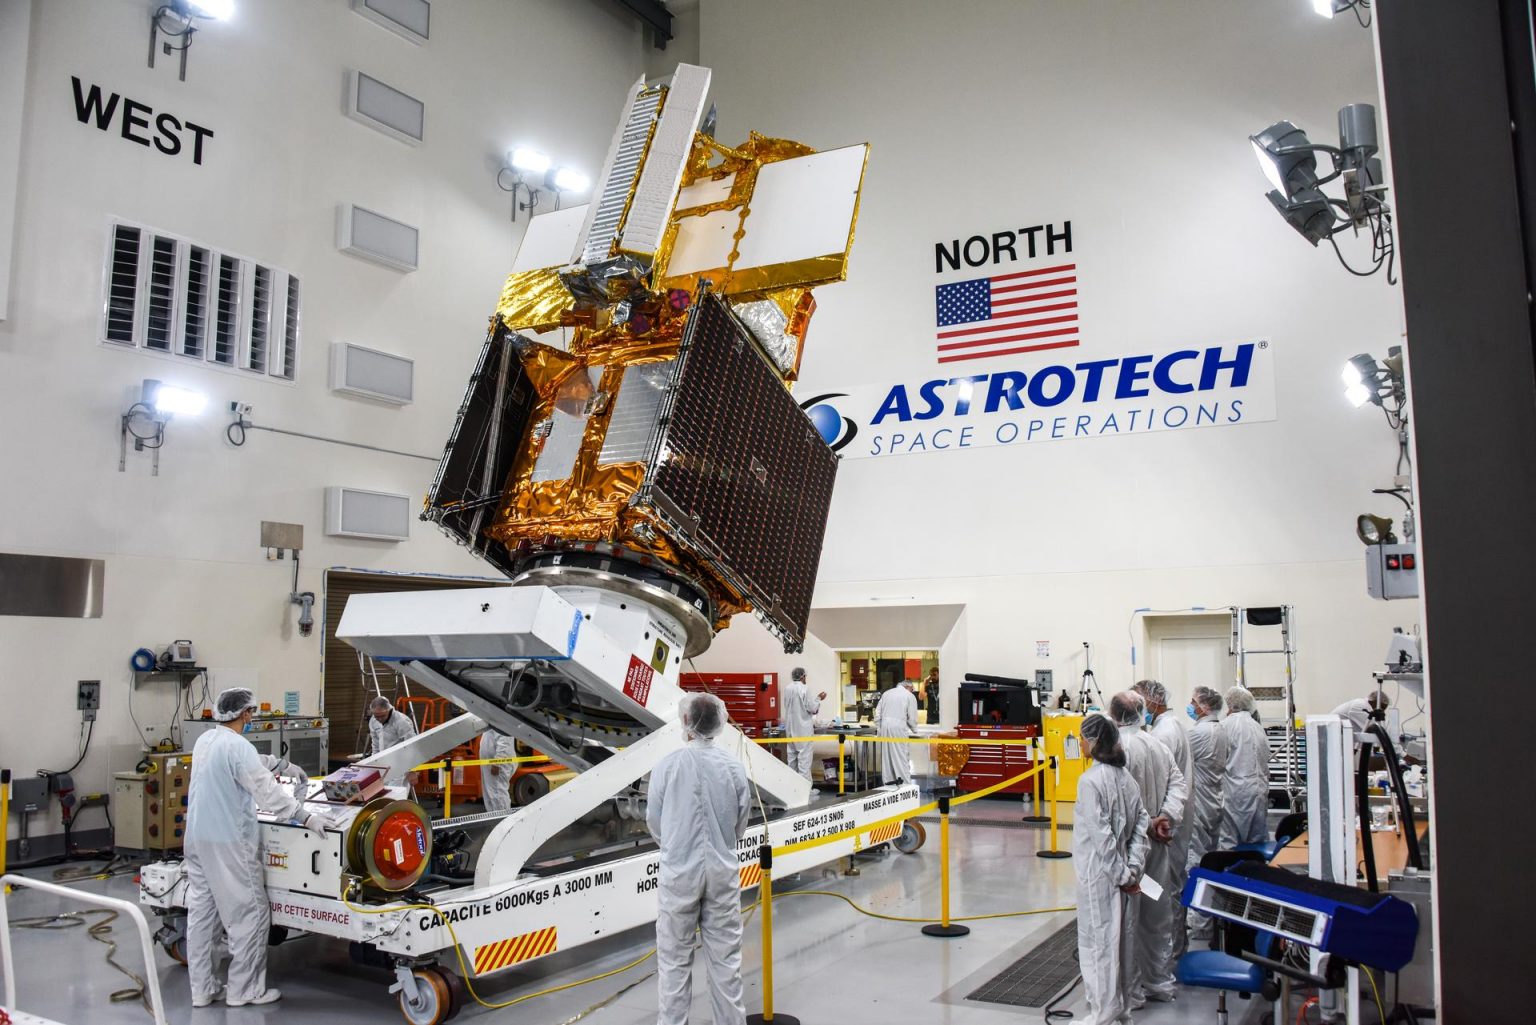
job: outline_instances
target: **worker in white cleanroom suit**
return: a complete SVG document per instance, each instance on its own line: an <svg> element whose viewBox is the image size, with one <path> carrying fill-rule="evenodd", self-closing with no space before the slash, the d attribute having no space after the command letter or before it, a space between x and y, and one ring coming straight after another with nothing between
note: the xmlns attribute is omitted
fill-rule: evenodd
<svg viewBox="0 0 1536 1025"><path fill-rule="evenodd" d="M384 697L378 696L371 701L369 707L370 756L374 756L416 735L417 729L411 718L398 710ZM406 770L402 768L391 774L386 781L391 786L403 785Z"/></svg>
<svg viewBox="0 0 1536 1025"><path fill-rule="evenodd" d="M783 699L784 726L789 737L803 737L812 735L814 731L814 717L820 710L820 701L828 696L824 690L814 697L810 693L805 668L797 667L792 670L792 680ZM811 775L813 742L805 742L787 744L789 767L802 776Z"/></svg>
<svg viewBox="0 0 1536 1025"><path fill-rule="evenodd" d="M1128 909L1131 960L1126 969L1127 995L1132 1011L1143 1006L1147 1000L1172 1001L1176 985L1173 957L1173 920L1179 896L1171 884L1173 840L1182 821L1187 798L1187 783L1171 752L1143 730L1146 709L1142 697L1131 690L1113 695L1109 712L1118 725L1130 775L1136 781L1149 822L1149 847L1143 875L1154 879L1164 890L1156 901L1144 892Z"/></svg>
<svg viewBox="0 0 1536 1025"><path fill-rule="evenodd" d="M1268 788L1267 767L1270 755L1266 734L1252 714L1255 705L1252 693L1240 686L1233 686L1225 694L1227 714L1220 724L1228 742L1228 752L1223 783L1223 817L1219 845L1221 849L1230 849L1239 844L1264 842L1267 838L1267 808Z"/></svg>
<svg viewBox="0 0 1536 1025"><path fill-rule="evenodd" d="M516 767L512 762L507 764L481 766L481 787L483 803L486 811L509 812L512 805L510 787ZM513 738L504 735L493 729L487 729L482 735L479 750L480 759L516 757L516 744Z"/></svg>
<svg viewBox="0 0 1536 1025"><path fill-rule="evenodd" d="M1373 738L1367 731L1371 721L1377 717L1378 711L1384 720L1386 710L1390 705L1390 697L1379 690L1368 693L1367 698L1357 698L1346 702L1333 709L1332 714L1340 717L1351 725L1354 743L1357 748L1363 741Z"/></svg>
<svg viewBox="0 0 1536 1025"><path fill-rule="evenodd" d="M905 679L900 685L891 687L881 697L875 709L878 737L909 738L915 735L917 720L917 707L914 693L915 681ZM881 751L882 781L887 784L910 781L912 777L911 746L906 744L889 743L880 745Z"/></svg>
<svg viewBox="0 0 1536 1025"><path fill-rule="evenodd" d="M211 729L198 738L192 752L185 840L186 906L188 913L187 959L194 1007L205 1007L226 995L215 974L215 950L220 930L226 934L231 958L228 970L227 1005L268 1004L280 998L279 990L266 987L266 965L270 918L261 857L257 808L283 819L301 816L303 807L290 786L278 785L273 772L286 770L287 761L260 754L242 734L258 709L250 689L232 688L218 695L215 718L226 728ZM312 814L304 820L305 828L323 833L327 822Z"/></svg>
<svg viewBox="0 0 1536 1025"><path fill-rule="evenodd" d="M1115 723L1099 712L1086 716L1080 729L1084 753L1094 761L1079 779L1074 814L1073 839L1078 930L1078 953L1088 1012L1073 1025L1106 1025L1131 1021L1126 989L1126 905L1139 899L1139 885L1148 851L1148 818L1136 783L1126 769L1126 755Z"/></svg>
<svg viewBox="0 0 1536 1025"><path fill-rule="evenodd" d="M742 927L737 846L747 826L750 808L748 779L740 762L711 742L726 722L726 709L720 698L708 693L690 693L678 705L687 746L662 758L651 772L647 795L646 824L660 846L657 929L658 1025L686 1025L690 1012L695 934L697 929L707 966L715 1025L745 1025L745 1010L741 966Z"/></svg>
<svg viewBox="0 0 1536 1025"><path fill-rule="evenodd" d="M1221 826L1223 815L1223 786L1229 747L1226 732L1221 726L1220 715L1223 705L1222 696L1212 688L1201 686L1194 689L1186 713L1195 722L1189 733L1190 754L1194 766L1190 789L1190 807L1186 814L1192 826L1186 863L1187 869L1197 866L1205 855L1219 848ZM1186 914L1187 931L1195 939L1208 939L1213 931L1213 918L1191 911Z"/></svg>
<svg viewBox="0 0 1536 1025"><path fill-rule="evenodd" d="M1166 686L1156 680L1145 680L1136 684L1135 689L1143 698L1152 721L1150 736L1160 742L1168 749L1184 778L1187 790L1184 812L1168 847L1168 880L1158 880L1168 886L1172 900L1169 910L1172 921L1172 955L1169 972L1187 949L1187 930L1180 900L1188 875L1187 859L1193 828L1194 765L1189 740L1192 723L1183 712L1176 712L1168 707L1168 692Z"/></svg>

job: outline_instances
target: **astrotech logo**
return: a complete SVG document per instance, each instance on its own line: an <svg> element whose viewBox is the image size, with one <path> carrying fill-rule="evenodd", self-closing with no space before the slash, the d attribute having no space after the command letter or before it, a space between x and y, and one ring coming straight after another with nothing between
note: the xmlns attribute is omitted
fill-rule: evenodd
<svg viewBox="0 0 1536 1025"><path fill-rule="evenodd" d="M843 414L830 400L847 397L847 393L827 393L807 399L801 406L823 439L834 452L840 451L851 443L858 434L858 424Z"/></svg>

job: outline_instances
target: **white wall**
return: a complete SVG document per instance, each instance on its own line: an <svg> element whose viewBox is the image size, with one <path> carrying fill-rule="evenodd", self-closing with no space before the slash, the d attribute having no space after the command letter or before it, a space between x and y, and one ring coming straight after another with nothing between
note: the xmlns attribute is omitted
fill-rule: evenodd
<svg viewBox="0 0 1536 1025"><path fill-rule="evenodd" d="M1100 686L1119 688L1132 682L1128 623L1134 608L1293 603L1297 608L1300 710L1322 711L1367 687L1391 625L1417 622L1417 602L1379 603L1367 599L1355 515L1398 512L1368 489L1390 485L1396 442L1378 414L1343 402L1338 369L1348 356L1401 342L1399 294L1380 277L1351 278L1327 248L1312 249L1271 210L1246 136L1285 116L1310 131L1314 141L1336 141L1336 108L1377 98L1371 36L1350 22L1318 19L1306 3L1054 3L981 0L940 6L914 0L785 1L708 0L701 17L701 61L713 67L722 142L755 130L827 147L867 140L872 144L848 282L820 289L798 391L802 396L948 375L933 354L934 243L999 229L1071 219L1080 275L1084 358L1267 337L1275 345L1277 420L1238 426L842 462L821 566L816 607L870 605L873 597L966 603L964 646L945 646L945 679L956 682L962 670L1017 675L1052 667L1061 686L1082 673L1081 641L1094 642ZM1050 353L969 365L955 373L1043 366L1059 360ZM716 670L749 670L736 640L701 658ZM1051 659L1036 659L1035 640L1051 640ZM731 634L759 629L738 621Z"/></svg>
<svg viewBox="0 0 1536 1025"><path fill-rule="evenodd" d="M306 711L320 705L320 637L298 638L288 597L290 562L267 563L257 538L260 519L300 522L307 528L300 589L320 591L322 567L339 565L419 572L489 573L426 524L414 524L412 540L396 545L325 537L322 490L333 483L424 496L433 463L255 432L240 450L225 442L223 409L234 399L255 404L255 422L425 454L440 453L523 225L509 224L510 199L493 182L504 151L526 141L595 176L626 88L641 72L643 53L637 23L613 5L542 0L462 0L434 5L433 39L418 48L357 15L344 0L241 3L234 21L198 32L182 84L169 57L145 67L148 7L136 0L51 0L33 5L11 316L0 325L1 549L106 559L105 613L99 621L0 617L0 698L11 711L0 731L0 763L23 775L75 761L74 680L101 678L103 709L91 753L76 775L81 790L106 789L110 770L131 767L134 732L126 714L128 659L132 650L190 636L204 664L255 672L260 699L280 704L284 690L298 689ZM300 274L304 292L301 362L296 387L99 345L105 241L111 216L120 216ZM76 121L71 75L214 129L202 166L162 155ZM118 473L117 420L144 376L184 383L210 393L210 413L170 423L158 478L150 478L148 454L130 452L127 473ZM415 358L417 403L400 410L331 394L327 388L327 351L335 340L355 341ZM333 210L349 200L421 227L421 270L406 275L336 252ZM342 116L343 77L357 67L426 101L426 145L410 148ZM165 722L172 699L164 683L141 688L134 707L141 722Z"/></svg>

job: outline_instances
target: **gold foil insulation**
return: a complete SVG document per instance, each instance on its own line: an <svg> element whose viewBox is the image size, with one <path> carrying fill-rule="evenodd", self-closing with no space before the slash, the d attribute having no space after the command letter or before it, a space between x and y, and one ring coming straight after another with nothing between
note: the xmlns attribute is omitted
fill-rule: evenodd
<svg viewBox="0 0 1536 1025"><path fill-rule="evenodd" d="M740 146L731 149L696 133L683 176L683 188L702 182L721 182L719 199L675 210L653 262L647 254L614 254L608 263L587 267L553 267L515 273L507 277L496 312L510 330L540 332L563 326L575 329L567 352L522 336L517 348L538 400L496 513L485 533L511 550L523 543L542 549L591 541L618 545L672 566L704 587L717 605L716 629L724 628L732 615L752 609L749 602L711 567L672 543L653 510L631 504L644 482L647 465L636 460L606 464L599 462L626 367L676 359L689 307L705 281L734 304L769 303L751 323L786 383L795 380L814 303L810 287L844 279L852 229L842 252L764 267L734 269L759 170L768 164L814 153L807 145L753 134ZM683 220L720 213L736 225L729 256L721 267L685 275L668 275L667 268ZM578 409L586 418L572 470L560 479L534 480L541 455L550 444L557 404L567 412ZM602 368L595 387L586 373Z"/></svg>

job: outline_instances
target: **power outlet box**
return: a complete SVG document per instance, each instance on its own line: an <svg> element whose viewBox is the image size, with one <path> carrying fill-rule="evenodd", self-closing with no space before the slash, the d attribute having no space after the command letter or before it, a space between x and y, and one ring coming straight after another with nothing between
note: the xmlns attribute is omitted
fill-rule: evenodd
<svg viewBox="0 0 1536 1025"><path fill-rule="evenodd" d="M84 721L94 721L100 706L100 680L82 680L77 682L77 708L82 712Z"/></svg>
<svg viewBox="0 0 1536 1025"><path fill-rule="evenodd" d="M1035 685L1041 694L1050 694L1053 690L1053 670L1047 669L1037 669L1034 673L1034 679Z"/></svg>

